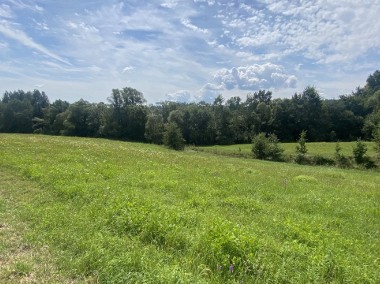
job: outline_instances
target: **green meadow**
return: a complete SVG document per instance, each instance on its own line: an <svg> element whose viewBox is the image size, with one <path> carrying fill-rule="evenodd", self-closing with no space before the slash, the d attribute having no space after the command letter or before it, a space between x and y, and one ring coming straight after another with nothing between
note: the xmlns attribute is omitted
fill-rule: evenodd
<svg viewBox="0 0 380 284"><path fill-rule="evenodd" d="M0 134L0 283L240 283L380 283L380 175L378 171L305 166L237 158L190 150L178 152L154 145L97 139L32 135ZM310 142L308 152L318 151L325 152L323 142L314 148ZM293 151L294 143L287 151Z"/></svg>
<svg viewBox="0 0 380 284"><path fill-rule="evenodd" d="M228 146L221 145L198 147L194 147L192 148L198 151L207 152L217 154L235 156L248 157L252 157L252 144L237 144L235 145L226 145ZM307 142L306 146L308 150L307 155L314 156L321 156L332 159L334 158L336 142ZM339 142L339 146L341 147L341 154L342 154L348 157L353 157L353 149L356 145L356 142ZM279 143L284 150L285 157L290 157L295 156L297 143ZM375 144L372 142L363 142L367 147L367 151L366 155L374 159L376 155L375 148L374 150Z"/></svg>

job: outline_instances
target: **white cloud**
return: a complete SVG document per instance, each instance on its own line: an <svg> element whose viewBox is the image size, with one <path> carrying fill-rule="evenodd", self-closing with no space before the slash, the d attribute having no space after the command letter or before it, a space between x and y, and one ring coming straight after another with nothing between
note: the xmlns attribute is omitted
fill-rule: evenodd
<svg viewBox="0 0 380 284"><path fill-rule="evenodd" d="M28 9L34 12L35 12L39 13L44 12L44 8L38 5L33 3L33 1L27 1L27 3L24 2L26 1L18 0L7 0L12 6L18 9Z"/></svg>
<svg viewBox="0 0 380 284"><path fill-rule="evenodd" d="M0 17L7 18L11 18L13 17L13 13L9 5L3 4L0 7Z"/></svg>
<svg viewBox="0 0 380 284"><path fill-rule="evenodd" d="M173 93L167 94L166 95L165 100L168 101L184 103L188 103L194 100L194 99L191 94L188 90L181 90Z"/></svg>
<svg viewBox="0 0 380 284"><path fill-rule="evenodd" d="M122 73L127 73L125 72L131 71L135 69L133 66L127 66L123 68Z"/></svg>
<svg viewBox="0 0 380 284"><path fill-rule="evenodd" d="M206 3L210 6L212 6L216 3L215 2L214 0L194 0L194 3Z"/></svg>
<svg viewBox="0 0 380 284"><path fill-rule="evenodd" d="M208 33L208 30L207 29L203 29L198 27L191 23L190 19L183 19L181 22L184 26L194 31L206 34Z"/></svg>
<svg viewBox="0 0 380 284"><path fill-rule="evenodd" d="M281 88L295 88L297 83L297 78L293 75L287 74L282 66L269 63L266 63L261 65L257 64L246 66L234 67L231 69L221 69L214 73L214 80L218 85L222 85L227 89L232 89L237 88L243 90L255 90L263 88L272 88L276 89Z"/></svg>
<svg viewBox="0 0 380 284"><path fill-rule="evenodd" d="M210 83L207 83L199 90L197 98L198 101L203 101L207 103L213 103L216 97L217 98L220 94L221 96L224 89L224 86Z"/></svg>
<svg viewBox="0 0 380 284"><path fill-rule="evenodd" d="M178 1L174 0L169 0L161 4L161 8L162 7L166 8L171 9L175 8L178 4Z"/></svg>
<svg viewBox="0 0 380 284"><path fill-rule="evenodd" d="M44 10L44 8L38 5L36 5L35 4L34 9L39 12L43 12Z"/></svg>
<svg viewBox="0 0 380 284"><path fill-rule="evenodd" d="M89 85L88 93L95 94L93 82L104 82L106 90L116 87L124 87L126 83L142 91L148 100L155 101L167 94L175 99L175 90L187 90L195 98L202 98L210 102L221 93L225 96L242 95L245 91L260 88L277 89L274 95L291 95L296 84L301 89L308 84L314 84L318 87L329 79L339 70L343 74L336 80L349 80L347 89L354 83L347 74L353 74L362 80L378 67L380 44L380 22L378 18L380 11L380 2L366 0L350 1L304 0L300 1L274 0L241 1L185 0L123 1L118 0L62 1L57 6L52 1L30 0L2 0L0 4L0 51L1 71L7 76L30 76L37 80L31 82L30 87L45 80L71 80ZM20 43L29 48L29 54L22 48L13 48ZM186 92L179 92L176 96L186 98ZM211 73L216 79L207 80ZM20 80L14 80L15 89Z"/></svg>
<svg viewBox="0 0 380 284"><path fill-rule="evenodd" d="M89 25L83 22L76 23L71 21L70 20L67 24L68 27L74 30L75 30L80 33L96 33L100 31L94 26L90 25Z"/></svg>
<svg viewBox="0 0 380 284"><path fill-rule="evenodd" d="M66 64L70 66L70 63L58 55L52 52L43 46L37 43L31 38L22 31L14 28L5 21L1 21L3 22L0 22L0 33L1 33L8 37L13 39L26 46L34 49L56 60Z"/></svg>
<svg viewBox="0 0 380 284"><path fill-rule="evenodd" d="M245 9L248 14L245 20L249 25L241 30L235 42L240 48L247 49L264 48L271 51L275 50L279 59L287 55L298 54L322 64L338 63L345 64L357 59L365 53L380 47L380 22L378 18L380 7L380 1L341 1L307 0L297 3L285 0L262 0L261 2L266 5L267 12ZM226 26L234 26L239 21L235 14L226 20Z"/></svg>

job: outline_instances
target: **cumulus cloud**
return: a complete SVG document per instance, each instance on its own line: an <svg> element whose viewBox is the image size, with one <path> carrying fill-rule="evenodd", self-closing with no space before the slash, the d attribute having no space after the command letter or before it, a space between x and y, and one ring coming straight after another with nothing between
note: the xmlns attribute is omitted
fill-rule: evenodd
<svg viewBox="0 0 380 284"><path fill-rule="evenodd" d="M214 84L210 83L206 83L199 91L199 95L197 98L198 101L203 101L207 103L213 103L216 97L217 97L222 94L222 92L224 89L225 88L221 85Z"/></svg>
<svg viewBox="0 0 380 284"><path fill-rule="evenodd" d="M233 27L239 24L240 30L236 30L237 37L234 41L236 45L243 49L265 48L267 50L275 50L278 58L291 54L301 55L322 64L338 63L346 63L356 59L380 45L380 37L376 36L380 31L380 25L377 19L380 8L380 1L350 1L348 6L342 1L306 0L299 3L286 0L261 0L261 5L266 6L265 10L252 9L252 6L243 5L247 14L243 15L243 23L247 23L246 27L240 23L239 14L235 13L225 19L224 27Z"/></svg>
<svg viewBox="0 0 380 284"><path fill-rule="evenodd" d="M297 78L293 75L287 74L282 66L269 63L260 65L258 64L247 66L234 67L231 69L221 69L214 73L214 81L220 86L222 86L228 90L236 88L243 90L255 90L263 88L295 88L297 83Z"/></svg>
<svg viewBox="0 0 380 284"><path fill-rule="evenodd" d="M276 94L289 95L287 88L301 87L311 83L321 86L321 81L336 76L337 71L363 78L378 67L380 40L380 22L378 18L380 2L367 0L347 1L306 0L300 1L275 0L239 1L198 0L114 1L62 1L62 5L52 5L49 1L31 0L2 0L0 4L0 52L1 69L8 74L16 69L4 68L4 62L9 61L9 66L18 67L16 71L27 76L40 76L81 80L93 88L94 77L99 82L103 79L107 86L127 83L126 77L148 97L155 101L174 90L191 90L168 94L168 99L183 101L189 98L211 102L220 94L224 96L243 94L245 90L255 90L265 88L277 89ZM354 88L357 82L344 75L349 89ZM14 48L15 44L21 44L30 49ZM46 62L36 53L44 55ZM35 68L25 68L26 64Z"/></svg>
<svg viewBox="0 0 380 284"><path fill-rule="evenodd" d="M173 93L167 94L165 100L168 101L184 103L187 103L193 101L193 98L191 94L188 90L181 90Z"/></svg>

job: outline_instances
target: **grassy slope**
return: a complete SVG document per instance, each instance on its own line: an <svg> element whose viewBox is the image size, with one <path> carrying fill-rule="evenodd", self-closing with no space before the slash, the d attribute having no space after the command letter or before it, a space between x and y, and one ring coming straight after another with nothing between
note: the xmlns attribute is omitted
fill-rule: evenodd
<svg viewBox="0 0 380 284"><path fill-rule="evenodd" d="M59 268L77 279L96 279L102 282L123 283L143 280L150 283L253 282L335 282L380 283L379 259L380 251L380 176L377 172L349 170L237 159L192 152L177 153L156 146L95 139L17 135L0 135L0 169L19 173L38 184L39 189L31 199L24 204L17 216L31 228L27 235L28 241L35 245L48 244ZM234 273L228 272L230 263L234 263Z"/></svg>
<svg viewBox="0 0 380 284"><path fill-rule="evenodd" d="M28 224L22 221L20 214L23 210L23 206L31 203L31 199L42 190L35 183L24 179L8 169L1 167L0 170L0 283L76 283L73 279L66 278L59 272L57 268L51 260L52 257L47 247L29 242L26 237L30 231Z"/></svg>
<svg viewBox="0 0 380 284"><path fill-rule="evenodd" d="M218 145L214 146L196 147L199 149L206 152L215 153L221 153L251 156L252 144L239 144L235 145L222 146ZM307 154L312 156L317 155L326 156L324 157L332 158L334 157L336 144L335 142L307 142L306 146L308 150ZM342 149L342 154L346 156L353 156L352 151L356 144L356 142L340 142L339 144ZM295 150L298 143L280 143L281 147L285 150L284 154L288 156L291 155L295 155ZM371 157L375 157L374 142L364 142L367 146L367 155Z"/></svg>

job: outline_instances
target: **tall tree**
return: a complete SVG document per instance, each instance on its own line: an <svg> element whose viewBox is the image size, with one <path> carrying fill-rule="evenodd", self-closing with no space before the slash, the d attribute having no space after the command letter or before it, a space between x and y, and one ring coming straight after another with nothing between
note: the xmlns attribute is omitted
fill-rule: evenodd
<svg viewBox="0 0 380 284"><path fill-rule="evenodd" d="M108 99L111 104L111 115L107 119L107 124L104 129L107 134L112 137L118 138L144 141L145 124L146 122L147 108L142 105L146 102L142 93L130 87L126 87L122 89L113 89L111 95Z"/></svg>
<svg viewBox="0 0 380 284"><path fill-rule="evenodd" d="M145 125L145 133L144 135L146 140L149 142L157 144L161 144L163 143L163 139L164 127L163 118L161 114L156 114L152 113L147 116L147 121Z"/></svg>
<svg viewBox="0 0 380 284"><path fill-rule="evenodd" d="M42 93L38 90L34 90L31 95L31 103L33 107L33 117L44 118L44 110L48 108L49 106L49 100L46 94L43 91Z"/></svg>
<svg viewBox="0 0 380 284"><path fill-rule="evenodd" d="M295 110L296 120L298 133L306 129L308 132L309 138L314 141L318 140L322 140L321 138L320 131L321 127L320 120L322 113L322 101L320 96L315 87L307 86L301 94L295 94L292 98L292 103L294 104Z"/></svg>

